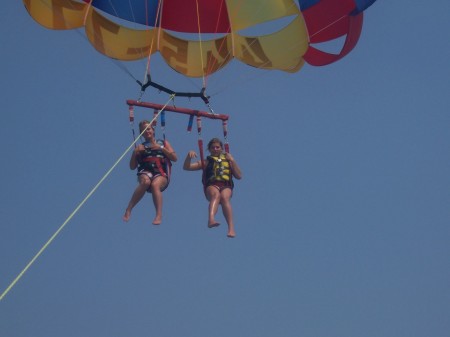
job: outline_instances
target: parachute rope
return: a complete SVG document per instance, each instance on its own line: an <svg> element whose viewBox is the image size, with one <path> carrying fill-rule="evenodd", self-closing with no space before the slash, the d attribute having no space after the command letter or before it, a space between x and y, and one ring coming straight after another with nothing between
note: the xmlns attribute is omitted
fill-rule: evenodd
<svg viewBox="0 0 450 337"><path fill-rule="evenodd" d="M310 38L315 36L328 29L339 22L347 17L347 16L344 15L342 16L334 21L335 22L332 22L326 26L325 26L316 32L310 35Z"/></svg>
<svg viewBox="0 0 450 337"><path fill-rule="evenodd" d="M121 70L123 71L132 78L132 79L137 80L135 76L130 72L123 62L108 57L107 59L109 60L116 66ZM91 1L86 1L87 3L83 19L83 24L85 24L89 13L91 9L93 0L89 0ZM84 42L89 43L87 36L82 33L79 29L73 29L72 31L78 35ZM64 20L62 21L66 22L64 17L62 13L58 12L59 13L55 13L55 16L60 20ZM66 2L69 7L69 8L73 8L73 4L70 2ZM51 6L48 2L44 2L45 5L50 8ZM99 34L96 32L93 33L96 37Z"/></svg>
<svg viewBox="0 0 450 337"><path fill-rule="evenodd" d="M116 161L112 166L104 175L94 187L79 204L63 223L57 230L48 240L29 262L25 267L16 277L0 296L0 302L5 297L34 263L42 254L55 239L59 234L66 226L69 222L81 208L95 192L111 173L128 153L150 125L157 119L159 115L174 97L176 95L171 95L169 99L160 111L153 118L151 122L140 134L128 147Z"/></svg>
<svg viewBox="0 0 450 337"><path fill-rule="evenodd" d="M156 39L158 43L160 37L161 29L157 25L158 21L161 25L162 17L162 2L163 1L159 0L158 3L157 13L153 25L157 30L157 35ZM149 76L150 74L150 66L151 58L153 51L155 40L153 36L152 37L150 48L148 54L145 72L144 78ZM146 13L148 13L147 7L148 3L146 0L145 4L146 8ZM148 25L148 18L146 15L146 22ZM141 97L143 93L144 92L141 92Z"/></svg>
<svg viewBox="0 0 450 337"><path fill-rule="evenodd" d="M213 93L212 92L211 96L215 96L227 90L231 87L235 87L236 83L241 83L245 81L251 81L264 75L267 75L267 72L251 76L247 74L251 74L251 69L249 68L237 79L233 81L229 84L224 85ZM270 60L264 62L257 66L254 66L254 68L259 69L264 69L270 62ZM226 54L226 58L227 57L234 53L234 44L233 33L231 37L233 46L231 50ZM208 75L214 67L216 60L213 60L213 62L209 63ZM218 49L219 55L225 46L225 40L223 40L220 45ZM294 49L304 41L301 40L291 46L288 50ZM240 3L235 9L236 13L241 9L242 3ZM259 6L254 13L253 11L253 15L255 15L262 10ZM248 44L251 48L258 40L254 40ZM294 1L290 6L296 6ZM230 31L232 30L230 22Z"/></svg>
<svg viewBox="0 0 450 337"><path fill-rule="evenodd" d="M85 25L87 20L88 15L90 8L92 5L92 1L89 1L86 7L86 12L85 10L83 21L83 25Z"/></svg>
<svg viewBox="0 0 450 337"><path fill-rule="evenodd" d="M263 72L253 75L254 76L248 75L251 73L251 69L247 69L244 73L241 73L241 75L233 81L225 85L218 89L214 92L210 94L211 97L219 94L227 90L231 87L234 87L238 83L249 82L254 80L262 76L267 76L269 72ZM346 18L346 16L341 16L341 17L328 25L322 28L313 34L309 37L313 37L319 34L325 30L330 28L338 23L342 20ZM295 48L304 41L302 39L296 43L291 45L293 46L289 50ZM254 68L263 69L268 63L268 61L265 62ZM252 46L256 41L253 41L248 45Z"/></svg>
<svg viewBox="0 0 450 337"><path fill-rule="evenodd" d="M207 61L207 70L208 78L214 67L217 62L217 59L212 56L214 55L211 55L209 59ZM219 16L220 18L222 12L224 9L224 1L220 3L220 5L219 14L217 19L215 29L215 33L217 33L219 29ZM222 41L218 49L219 54L223 49L225 45L225 40L222 40ZM231 52L228 52L227 55L228 57Z"/></svg>
<svg viewBox="0 0 450 337"><path fill-rule="evenodd" d="M96 2L92 0L53 1L49 0L26 0L31 1L41 2L43 6L48 7L49 14L46 18L51 18L50 15L54 15L52 20L55 24L53 29L64 29L78 28L79 25L72 22L69 15L64 14L63 8L72 9L80 13L81 19L86 29L86 24L90 19L90 15L94 12L99 12L100 17L102 9L108 8L107 14L131 21L140 17L141 11L145 11L145 16L140 24L145 24L150 27L153 20L154 34L149 34L151 41L147 41L146 48L141 44L137 44L135 48L140 48L140 52L135 51L144 57L147 56L147 62L143 82L145 82L145 76L150 73L150 60L152 53L159 49L160 39L163 33L162 26L164 13L163 8L167 9L171 7L170 2L165 2L162 0L155 0L135 1L140 3L142 7L134 7L134 0L125 0L118 2L109 0ZM233 21L230 21L227 34L230 35L230 39L222 39L220 45L216 45L213 52L205 54L205 38L200 32L203 27L203 18L199 15L205 16L208 11L203 11L201 0L195 0L195 8L191 9L196 12L197 22L192 22L193 30L196 24L199 32L199 42L200 53L197 63L201 63L201 69L199 69L198 74L203 76L203 86L205 88L210 74L215 72L225 65L217 64L222 59L231 59L230 56L234 56L235 43L234 38ZM310 32L312 35L300 37L302 43L314 37L350 16L362 14L365 9L377 0L361 0L355 2L355 9L351 12L339 18L333 17L334 22L328 21L325 26L318 27L318 31ZM237 15L246 5L242 2L233 1L234 4L228 8L226 0L217 1L216 6L219 6L215 13L218 13L215 31L216 34L223 33L221 23L222 13L233 8L233 16ZM334 55L330 53L319 54L327 60L328 64L336 61L344 56L353 49L359 37L355 35L353 37L353 45L349 44L345 45L346 49L338 55ZM309 7L316 3L321 3L321 1L301 0L295 1L293 0L288 2L287 12L291 11L294 6L300 8L304 3L306 7L305 10L300 10L300 13L304 13ZM89 41L102 41L102 33L95 29L89 28ZM326 65L324 64L314 64L308 61L318 57L311 44L309 54L304 54L303 59L308 63L314 65ZM108 58L113 61L119 68L127 73L131 78L136 79L126 67L125 63L111 57ZM242 82L242 76L247 77L244 70L244 74L240 73L241 80L231 79L227 81L234 83L230 85L224 83L217 85L225 88L217 92L226 90L237 82ZM270 61L262 58L261 63L254 64L253 67L261 69L270 68ZM109 53L108 48L115 49L109 43L101 44L103 51L98 51L106 55L114 54L114 49ZM255 10L250 14L257 16L259 12L263 11L264 6L256 6ZM258 38L246 40L250 47L258 42ZM297 40L291 44L291 48L284 48L283 50L293 49L301 43ZM30 10L33 6L26 5L27 9L34 18L38 21L38 16L35 17ZM297 71L296 66L293 65L290 69L284 68L281 70L290 71ZM215 57L215 53L219 54L220 58ZM192 5L194 7L194 0L190 0ZM63 21L64 25L55 23ZM230 44L229 49L227 44L228 40ZM254 78L251 74L249 77ZM211 27L213 31L215 27ZM297 61L301 62L301 58ZM81 33L76 29L76 32Z"/></svg>
<svg viewBox="0 0 450 337"><path fill-rule="evenodd" d="M263 76L267 76L269 72L263 72L253 75L248 75L251 74L251 69L247 69L237 78L227 84L222 85L222 88L218 88L215 92L211 93L210 96L215 96L225 91L239 83L248 82L252 81ZM339 23L340 21L344 20L347 16L343 15L334 21L330 23L326 26L315 32L310 35L310 39L315 36L328 29ZM288 50L292 50L303 43L305 39L302 39L293 44ZM255 67L257 69L264 69L268 65L270 61L266 61ZM255 40L251 42L250 41L249 46L252 46L257 41ZM290 6L295 6L294 1ZM219 49L222 50L222 44ZM262 8L258 8L258 12L259 10ZM231 53L229 52L227 56Z"/></svg>
<svg viewBox="0 0 450 337"><path fill-rule="evenodd" d="M203 54L202 44L201 29L200 22L199 5L198 0L196 0L197 21L198 31L199 40L200 58L202 69L202 73L203 87L204 89L206 85L205 74L204 69L205 69L204 65Z"/></svg>

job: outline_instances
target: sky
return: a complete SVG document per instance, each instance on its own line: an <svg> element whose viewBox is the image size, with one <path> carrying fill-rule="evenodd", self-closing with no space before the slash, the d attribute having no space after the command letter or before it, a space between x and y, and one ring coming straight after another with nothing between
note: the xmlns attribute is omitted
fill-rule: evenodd
<svg viewBox="0 0 450 337"><path fill-rule="evenodd" d="M230 150L243 171L243 180L237 181L232 201L237 233L235 240L226 238L226 224L219 210L219 228L207 229L207 204L202 191L200 173L181 170L187 151L197 148L197 133L186 133L187 116L167 114L166 136L178 154L169 188L164 193L163 224L153 227L154 210L149 194L137 205L128 224L121 219L136 182L135 172L128 169L129 147L133 142L125 100L139 97L139 88L123 67L139 78L143 76L146 63L116 64L98 53L87 43L83 32L52 32L38 25L29 16L20 1L6 1L0 14L2 121L0 125L3 164L0 168L0 294L9 286L106 174L105 179L0 302L0 335L11 337L179 337L276 337L434 337L450 336L450 291L450 169L450 76L449 1L435 0L432 7L416 0L379 1L366 11L362 36L356 48L340 62L319 68L306 65L299 73L261 72L235 62L208 82L213 110L229 115ZM188 90L198 90L200 83L181 79L156 59L152 79ZM206 141L222 133L220 123L204 120L202 137ZM151 90L142 99L164 104L168 96ZM196 109L198 102L176 99L176 105ZM151 118L151 112L138 110L136 119Z"/></svg>

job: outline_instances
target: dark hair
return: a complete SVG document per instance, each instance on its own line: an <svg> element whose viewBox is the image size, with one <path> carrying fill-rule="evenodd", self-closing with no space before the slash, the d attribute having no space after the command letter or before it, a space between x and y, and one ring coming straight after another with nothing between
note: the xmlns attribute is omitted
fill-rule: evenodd
<svg viewBox="0 0 450 337"><path fill-rule="evenodd" d="M212 138L208 143L208 148L207 146L208 150L209 150L212 144L215 143L219 143L221 147L222 148L223 148L223 144L221 140L218 138Z"/></svg>

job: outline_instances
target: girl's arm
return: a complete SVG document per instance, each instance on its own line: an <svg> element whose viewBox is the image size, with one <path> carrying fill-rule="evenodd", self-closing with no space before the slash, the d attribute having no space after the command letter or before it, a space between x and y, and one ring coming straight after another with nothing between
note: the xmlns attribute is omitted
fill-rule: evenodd
<svg viewBox="0 0 450 337"><path fill-rule="evenodd" d="M195 151L189 151L186 157L183 165L183 169L189 171L193 171L202 169L201 161L196 161L198 162L191 163L191 159L197 157L197 155Z"/></svg>
<svg viewBox="0 0 450 337"><path fill-rule="evenodd" d="M141 151L145 150L142 144L139 144L133 151L132 155L131 156L129 166L131 170L132 170L136 169L139 163L139 158L141 154Z"/></svg>
<svg viewBox="0 0 450 337"><path fill-rule="evenodd" d="M227 152L226 157L229 162L232 174L234 178L238 179L238 180L242 178L242 173L239 166L231 154L228 153Z"/></svg>
<svg viewBox="0 0 450 337"><path fill-rule="evenodd" d="M167 141L164 142L164 147L162 150L163 154L169 159L174 162L178 161L177 160L177 156L176 153L169 142Z"/></svg>

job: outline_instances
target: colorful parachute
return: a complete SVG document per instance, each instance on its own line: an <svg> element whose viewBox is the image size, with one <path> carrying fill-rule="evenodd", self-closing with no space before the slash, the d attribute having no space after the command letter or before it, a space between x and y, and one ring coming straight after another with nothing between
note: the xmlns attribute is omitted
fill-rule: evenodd
<svg viewBox="0 0 450 337"><path fill-rule="evenodd" d="M23 0L30 15L40 24L51 29L70 29L84 27L88 39L97 51L111 58L121 60L138 60L158 51L171 68L186 76L197 77L208 75L222 68L234 58L251 66L264 69L274 69L290 72L297 72L306 62L316 66L325 65L336 61L348 54L355 46L360 36L363 20L363 11L377 0L172 0ZM284 27L268 34L246 36L244 31L251 28L257 31L260 26L268 22L284 19L290 20ZM340 37L346 37L340 52L336 54L325 52L315 47L314 44L336 39ZM175 32L198 34L198 39L186 39Z"/></svg>

